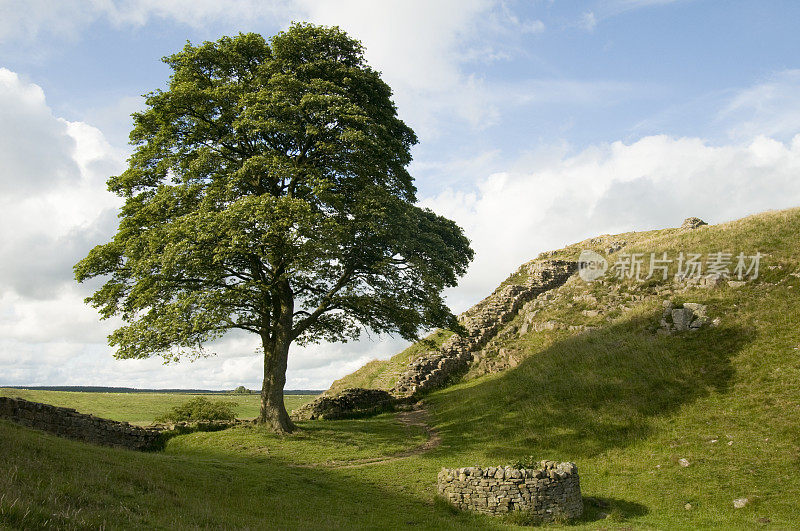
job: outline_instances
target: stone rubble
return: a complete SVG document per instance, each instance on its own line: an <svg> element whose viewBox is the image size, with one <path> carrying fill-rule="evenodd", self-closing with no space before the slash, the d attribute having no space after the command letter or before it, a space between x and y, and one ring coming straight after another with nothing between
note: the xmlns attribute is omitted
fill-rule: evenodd
<svg viewBox="0 0 800 531"><path fill-rule="evenodd" d="M706 306L698 303L684 303L681 307L677 307L672 301L666 300L663 303L664 308L660 322L660 328L656 331L660 334L669 335L675 332L688 331L686 330L695 331L712 323L706 313Z"/></svg>

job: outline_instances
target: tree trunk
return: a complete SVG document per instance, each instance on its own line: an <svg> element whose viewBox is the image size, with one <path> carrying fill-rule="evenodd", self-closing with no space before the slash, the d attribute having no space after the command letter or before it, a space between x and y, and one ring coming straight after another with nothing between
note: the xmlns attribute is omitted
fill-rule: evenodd
<svg viewBox="0 0 800 531"><path fill-rule="evenodd" d="M264 351L264 376L261 395L261 410L258 422L267 425L276 433L289 433L296 428L286 411L283 394L286 376L289 347L292 341L292 334L294 303L292 292L288 281L284 280L277 284L272 294L274 323L271 334L266 332L262 333L262 343Z"/></svg>
<svg viewBox="0 0 800 531"><path fill-rule="evenodd" d="M261 406L259 422L270 427L275 433L289 433L295 429L285 407L283 392L286 379L286 374L289 345L288 341L272 340L262 340L264 351L264 376L261 394Z"/></svg>

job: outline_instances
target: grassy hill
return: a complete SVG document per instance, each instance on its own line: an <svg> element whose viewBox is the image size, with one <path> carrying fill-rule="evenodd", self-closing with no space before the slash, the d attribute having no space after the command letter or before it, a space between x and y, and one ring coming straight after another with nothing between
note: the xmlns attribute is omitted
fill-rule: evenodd
<svg viewBox="0 0 800 531"><path fill-rule="evenodd" d="M348 388L357 387L373 389L391 389L408 364L429 350L434 349L441 345L453 332L437 330L421 341L413 344L404 350L387 360L374 360L369 362L349 375L335 381L327 392L335 393Z"/></svg>
<svg viewBox="0 0 800 531"><path fill-rule="evenodd" d="M62 526L161 527L402 528L513 528L512 521L452 512L434 497L436 474L441 467L504 464L526 456L578 463L587 514L575 528L746 529L788 529L800 526L800 209L766 213L730 223L691 230L669 229L594 238L559 251L553 256L575 259L583 248L605 249L615 242L625 243L616 253L730 253L764 254L759 277L740 286L696 287L664 281L605 280L587 285L575 277L508 323L508 330L519 329L524 321L560 323L563 327L524 334L503 332L485 348L487 357L513 352L519 365L490 375L476 370L454 385L426 396L424 400L443 443L429 452L392 459L401 450L416 447L425 436L419 429L401 424L391 413L360 420L303 422L298 433L281 438L252 427L185 435L172 439L163 453L141 454L87 446L0 422L0 523L13 527ZM705 304L718 326L667 335L656 333L664 299ZM387 362L350 377L366 383L392 381ZM341 465L383 456L382 461L353 469ZM417 345L402 355L408 360L423 348ZM748 498L744 508L734 508L733 499Z"/></svg>

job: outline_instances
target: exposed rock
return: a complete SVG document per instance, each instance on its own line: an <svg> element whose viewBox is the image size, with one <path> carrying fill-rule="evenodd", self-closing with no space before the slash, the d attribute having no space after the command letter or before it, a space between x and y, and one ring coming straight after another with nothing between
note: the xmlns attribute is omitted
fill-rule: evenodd
<svg viewBox="0 0 800 531"><path fill-rule="evenodd" d="M609 247L605 248L605 253L608 254L612 254L622 249L627 243L627 241L623 240L621 241L615 241L611 243Z"/></svg>
<svg viewBox="0 0 800 531"><path fill-rule="evenodd" d="M691 276L684 276L676 275L674 279L675 283L684 287L693 287L709 289L717 287L722 285L726 282L724 277L719 275Z"/></svg>
<svg viewBox="0 0 800 531"><path fill-rule="evenodd" d="M663 301L664 310L660 322L660 328L656 331L661 334L669 334L689 330L697 330L711 323L706 313L706 306L698 303L693 303L689 302L682 305L682 307L677 307L670 301Z"/></svg>
<svg viewBox="0 0 800 531"><path fill-rule="evenodd" d="M556 321L549 320L544 322L532 323L530 328L535 331L539 332L547 330L557 330L563 328L562 324Z"/></svg>
<svg viewBox="0 0 800 531"><path fill-rule="evenodd" d="M680 228L684 230L689 230L696 229L701 226L708 224L699 218L695 217L689 217L684 220Z"/></svg>
<svg viewBox="0 0 800 531"><path fill-rule="evenodd" d="M396 400L391 394L384 390L357 388L348 388L335 395L329 396L324 395L292 412L292 417L299 420L332 419L354 417L373 414L393 409Z"/></svg>
<svg viewBox="0 0 800 531"><path fill-rule="evenodd" d="M702 317L706 317L706 306L698 303L687 302L683 304L683 309L689 309L695 316Z"/></svg>
<svg viewBox="0 0 800 531"><path fill-rule="evenodd" d="M519 332L512 326L504 326L532 299L564 284L577 267L575 262L556 260L530 262L522 266L517 273L526 280L520 284L507 284L499 288L488 297L459 316L459 320L468 333L463 337L454 335L447 339L438 350L428 352L410 363L391 391L394 396L403 397L414 395L443 386L454 377L465 372L476 357L475 353L479 352L491 339L500 335L524 334L537 329L536 325L523 326ZM517 361L513 356L506 356L507 367L516 365Z"/></svg>
<svg viewBox="0 0 800 531"><path fill-rule="evenodd" d="M679 465L682 467L689 467L691 463L690 462L688 459L684 458L680 458L678 461Z"/></svg>
<svg viewBox="0 0 800 531"><path fill-rule="evenodd" d="M739 509L744 507L749 503L749 499L747 498L739 498L734 500L733 499L733 504L734 508Z"/></svg>

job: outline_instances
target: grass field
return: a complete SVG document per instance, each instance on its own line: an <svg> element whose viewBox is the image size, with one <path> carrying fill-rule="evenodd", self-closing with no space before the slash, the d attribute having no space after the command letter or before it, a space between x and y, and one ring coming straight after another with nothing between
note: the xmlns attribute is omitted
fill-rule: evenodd
<svg viewBox="0 0 800 531"><path fill-rule="evenodd" d="M0 526L23 528L35 527L370 529L497 529L514 527L509 521L455 512L435 498L436 473L443 466L497 465L526 456L578 463L587 514L573 529L800 529L800 292L800 209L685 233L673 230L626 235L630 244L650 249L691 247L702 253L723 246L766 253L763 277L740 288L691 289L674 294L675 300L705 303L711 316L723 319L718 327L670 336L655 335L652 330L661 313L660 298L646 295L654 286L622 286L636 301L599 329L579 335L556 330L546 337L509 339L508 348L527 349L528 357L514 370L465 381L424 398L443 443L429 452L355 468L340 467L349 461L386 457L417 446L425 438L421 429L401 425L392 413L359 420L302 422L297 433L281 438L256 427L183 435L170 439L164 452L144 454L90 446L0 422ZM583 319L580 308L569 302L547 309L560 319ZM107 402L102 408L124 421L151 416ZM85 396L85 408L101 409L102 396ZM167 404L154 399L150 411L161 411ZM735 509L733 499L748 498L746 507Z"/></svg>
<svg viewBox="0 0 800 531"><path fill-rule="evenodd" d="M258 415L260 407L260 395L254 394L226 395L222 394L202 395L175 393L92 393L65 391L49 391L0 388L0 396L16 397L31 401L48 403L56 406L73 408L83 413L93 414L100 417L142 425L148 424L174 407L199 396L205 396L211 400L219 400L236 404L235 411L238 418L247 419L254 418ZM297 408L313 399L313 395L285 395L287 411Z"/></svg>

